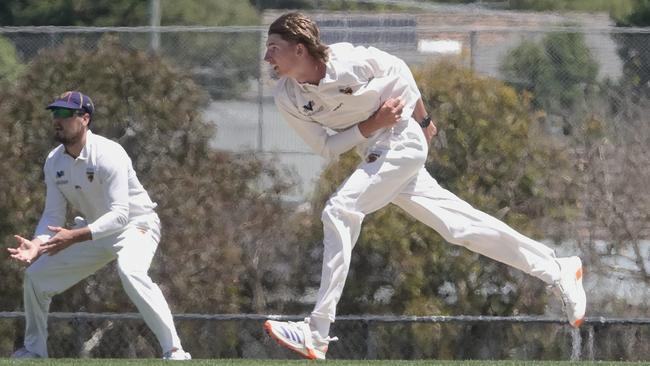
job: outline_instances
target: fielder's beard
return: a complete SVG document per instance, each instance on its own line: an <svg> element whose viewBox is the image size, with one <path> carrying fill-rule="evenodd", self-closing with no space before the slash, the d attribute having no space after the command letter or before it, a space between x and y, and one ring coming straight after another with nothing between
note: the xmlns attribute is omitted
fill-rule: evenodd
<svg viewBox="0 0 650 366"><path fill-rule="evenodd" d="M70 136L66 136L58 132L62 132L63 131L58 131L56 132L55 133L54 140L67 146L68 145L72 145L81 140L81 139L83 135L83 131L75 135Z"/></svg>
<svg viewBox="0 0 650 366"><path fill-rule="evenodd" d="M71 138L70 138L57 133L56 135L55 133L54 140L57 142L61 143L65 145L72 143Z"/></svg>

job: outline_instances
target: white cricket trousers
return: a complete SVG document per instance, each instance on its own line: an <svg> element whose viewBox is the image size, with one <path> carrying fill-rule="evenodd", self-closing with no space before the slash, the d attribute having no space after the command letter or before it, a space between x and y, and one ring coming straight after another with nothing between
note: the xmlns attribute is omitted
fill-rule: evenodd
<svg viewBox="0 0 650 366"><path fill-rule="evenodd" d="M149 277L148 272L160 239L160 225L156 213L139 218L128 225L125 231L100 239L76 243L54 255L43 255L26 269L24 281L24 302L26 322L24 345L26 349L44 358L48 356L47 347L47 316L52 297L64 291L116 259L119 276L126 293L142 315L145 322L159 340L163 353L175 348L182 349L181 343L177 334L170 309L160 289Z"/></svg>
<svg viewBox="0 0 650 366"><path fill-rule="evenodd" d="M517 232L501 221L476 209L439 185L424 168L428 147L421 128L413 119L401 133L386 133L386 137L370 148L364 160L327 202L322 214L324 229L324 253L321 282L316 305L310 317L323 321L335 322L336 306L341 296L349 269L352 250L359 236L362 222L366 215L383 207L389 203L394 203L417 219L435 230L449 243L459 245L530 274L550 284L559 279L560 271L552 249Z"/></svg>

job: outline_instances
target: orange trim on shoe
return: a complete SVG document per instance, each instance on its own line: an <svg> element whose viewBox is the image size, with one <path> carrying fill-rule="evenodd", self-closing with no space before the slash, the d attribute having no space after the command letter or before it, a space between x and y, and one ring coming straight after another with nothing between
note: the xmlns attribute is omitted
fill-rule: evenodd
<svg viewBox="0 0 650 366"><path fill-rule="evenodd" d="M581 265L576 272L576 280L581 281L583 276L583 268ZM584 318L583 318L576 320L573 325L575 328L579 328L583 323L584 322Z"/></svg>
<svg viewBox="0 0 650 366"><path fill-rule="evenodd" d="M583 324L584 320L584 318L580 319L579 319L575 321L572 325L573 327L578 328Z"/></svg>
<svg viewBox="0 0 650 366"><path fill-rule="evenodd" d="M307 348L308 354L304 354L304 353L298 350L275 335L272 331L272 327L268 320L264 324L264 328L269 336L276 340L277 343L284 347L297 353L303 357L308 359L313 360L317 358L313 350Z"/></svg>

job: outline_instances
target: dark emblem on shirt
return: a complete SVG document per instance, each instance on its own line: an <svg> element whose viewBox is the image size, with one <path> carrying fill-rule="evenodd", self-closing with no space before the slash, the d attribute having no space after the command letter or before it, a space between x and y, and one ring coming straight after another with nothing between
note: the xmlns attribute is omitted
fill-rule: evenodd
<svg viewBox="0 0 650 366"><path fill-rule="evenodd" d="M89 182L93 182L94 178L94 169L92 168L88 168L86 172L87 180L88 178Z"/></svg>
<svg viewBox="0 0 650 366"><path fill-rule="evenodd" d="M306 105L303 106L304 109L309 111L313 111L314 103L313 101L309 101Z"/></svg>
<svg viewBox="0 0 650 366"><path fill-rule="evenodd" d="M345 87L347 88L343 88L339 89L340 92L347 95L351 95L353 92L352 88L350 87Z"/></svg>
<svg viewBox="0 0 650 366"><path fill-rule="evenodd" d="M56 174L56 178L60 178L64 176L64 172L63 170L61 171L57 171Z"/></svg>
<svg viewBox="0 0 650 366"><path fill-rule="evenodd" d="M376 161L381 155L381 154L376 152L372 152L367 156L366 161L368 163L372 163Z"/></svg>

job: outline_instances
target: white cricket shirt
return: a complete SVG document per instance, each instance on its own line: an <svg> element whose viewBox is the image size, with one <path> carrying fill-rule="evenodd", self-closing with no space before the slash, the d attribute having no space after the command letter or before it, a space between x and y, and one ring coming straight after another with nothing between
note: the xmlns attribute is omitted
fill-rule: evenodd
<svg viewBox="0 0 650 366"><path fill-rule="evenodd" d="M324 78L317 85L299 83L294 79L285 76L279 80L274 91L275 102L282 116L288 123L315 152L328 159L332 159L358 145L368 146L380 138L385 129L377 131L368 140L360 133L357 124L369 118L389 98L402 97L405 102L401 120L398 124L403 129L411 116L420 93L409 68L401 59L373 47L354 46L348 42L329 45L329 57Z"/></svg>
<svg viewBox="0 0 650 366"><path fill-rule="evenodd" d="M76 159L66 153L64 146L60 145L49 153L44 166L46 189L45 208L34 235L45 242L53 235L46 226L63 226L68 202L82 214L88 223L93 239L98 239L120 231L135 217L154 213L155 205L139 181L133 168L131 160L121 145L104 137L94 134L88 129L86 137L86 144Z"/></svg>

